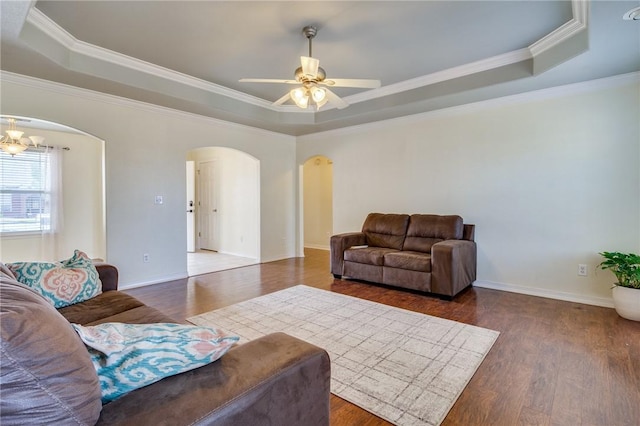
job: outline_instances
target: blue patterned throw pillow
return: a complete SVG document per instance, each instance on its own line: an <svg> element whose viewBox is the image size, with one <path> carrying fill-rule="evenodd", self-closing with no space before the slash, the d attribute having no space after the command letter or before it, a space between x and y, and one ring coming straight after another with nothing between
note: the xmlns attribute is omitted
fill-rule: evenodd
<svg viewBox="0 0 640 426"><path fill-rule="evenodd" d="M185 372L210 363L220 358L239 340L238 336L228 335L216 328L168 323L143 324L105 323L94 326L84 326L72 324L87 347L99 378L103 403L110 402L131 391L158 381L163 378Z"/></svg>
<svg viewBox="0 0 640 426"><path fill-rule="evenodd" d="M58 262L20 262L10 263L5 265L11 270L18 281L30 287L43 296L57 308L64 307L90 299L102 293L102 285L97 270L89 257L83 251L75 250L73 256L69 259Z"/></svg>

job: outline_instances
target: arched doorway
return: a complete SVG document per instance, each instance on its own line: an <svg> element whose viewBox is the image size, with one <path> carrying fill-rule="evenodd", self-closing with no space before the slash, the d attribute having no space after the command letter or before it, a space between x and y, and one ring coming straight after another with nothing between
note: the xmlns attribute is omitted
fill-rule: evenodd
<svg viewBox="0 0 640 426"><path fill-rule="evenodd" d="M193 163L193 188L187 188L186 209L188 240L192 240L194 252L188 253L188 272L190 276L259 263L260 259L260 163L258 159L244 152L235 149L223 147L206 147L187 152L187 171Z"/></svg>
<svg viewBox="0 0 640 426"><path fill-rule="evenodd" d="M328 250L330 238L333 232L333 162L325 156L318 155L308 159L302 167L303 173L303 206L303 244L305 248Z"/></svg>
<svg viewBox="0 0 640 426"><path fill-rule="evenodd" d="M29 135L36 135L44 137L43 146L47 147L34 150L30 149L13 157L7 156L6 161L26 162L27 153L43 156L55 152L58 156L60 189L50 190L48 202L58 218L56 227L36 232L9 232L5 231L0 239L0 250L3 262L23 261L27 260L56 261L71 257L75 248L85 252L89 257L106 260L105 184L104 179L104 141L83 131L60 124L29 117L18 117L16 124L19 130ZM19 221L20 213L20 203L13 203L16 194L2 191L0 195L0 207L3 212L3 221L13 219ZM0 120L2 125L0 130L3 134L8 126L7 116L2 115ZM10 167L3 167L3 173L21 173ZM0 177L5 183L9 180ZM53 197L58 197L56 201L52 202ZM48 220L44 216L40 220ZM32 219L35 212L31 212Z"/></svg>

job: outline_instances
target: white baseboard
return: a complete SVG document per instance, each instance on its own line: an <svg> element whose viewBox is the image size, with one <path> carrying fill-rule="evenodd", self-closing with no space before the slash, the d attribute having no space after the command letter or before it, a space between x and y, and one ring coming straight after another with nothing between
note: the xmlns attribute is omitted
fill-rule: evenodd
<svg viewBox="0 0 640 426"><path fill-rule="evenodd" d="M512 284L495 282L484 280L476 280L473 284L474 287L504 291L571 302L579 303L610 308L613 308L613 302L612 298L607 298L569 293L545 289L535 288ZM186 272L182 274L176 274L146 281L130 283L119 283L119 290L131 289L176 280L189 278ZM309 248L328 250L327 248L305 245ZM280 260L283 258L275 258L271 260L265 262Z"/></svg>
<svg viewBox="0 0 640 426"><path fill-rule="evenodd" d="M305 243L304 248L316 249L328 251L330 250L330 247L325 245L307 244L306 245Z"/></svg>
<svg viewBox="0 0 640 426"><path fill-rule="evenodd" d="M511 292L535 296L584 304L613 308L613 302L612 298L607 298L569 293L545 289L521 286L513 284L501 283L483 280L476 280L473 284L474 287L484 288Z"/></svg>
<svg viewBox="0 0 640 426"><path fill-rule="evenodd" d="M242 257L248 259L255 259L257 263L260 263L258 259L254 257L248 256L245 254L238 253L229 251L217 251L217 253L222 254L233 256Z"/></svg>
<svg viewBox="0 0 640 426"><path fill-rule="evenodd" d="M156 279L145 281L129 283L121 283L118 285L118 289L121 290L136 288L171 281L188 278L188 273L185 271L184 273L171 275L167 276L159 277Z"/></svg>
<svg viewBox="0 0 640 426"><path fill-rule="evenodd" d="M269 256L269 257L262 259L260 263L266 263L283 260L291 258L296 257L295 255L291 254L281 254L279 255Z"/></svg>

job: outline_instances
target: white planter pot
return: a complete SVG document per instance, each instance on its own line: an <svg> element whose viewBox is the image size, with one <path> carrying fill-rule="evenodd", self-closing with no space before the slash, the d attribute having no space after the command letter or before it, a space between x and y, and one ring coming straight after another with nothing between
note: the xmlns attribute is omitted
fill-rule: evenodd
<svg viewBox="0 0 640 426"><path fill-rule="evenodd" d="M612 290L614 305L616 311L621 317L635 321L640 321L640 289L617 286L615 286Z"/></svg>

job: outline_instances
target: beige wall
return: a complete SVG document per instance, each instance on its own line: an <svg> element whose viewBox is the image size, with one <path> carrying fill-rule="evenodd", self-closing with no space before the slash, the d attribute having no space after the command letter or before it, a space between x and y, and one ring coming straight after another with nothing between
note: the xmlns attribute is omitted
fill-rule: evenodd
<svg viewBox="0 0 640 426"><path fill-rule="evenodd" d="M296 245L295 211L296 207L295 138L283 135L183 113L155 106L34 79L3 73L0 100L3 114L27 116L60 123L97 136L105 142L106 188L106 220L107 260L119 267L122 288L187 277L185 201L186 187L185 161L187 152L200 147L224 146L248 153L260 161L261 187L260 260L267 261L295 256ZM165 197L162 205L153 204L156 194ZM150 254L150 262L143 263L143 253Z"/></svg>
<svg viewBox="0 0 640 426"><path fill-rule="evenodd" d="M322 156L314 156L304 163L303 170L303 187L304 246L312 248L329 250L329 240L333 232L333 206L332 163L330 159Z"/></svg>
<svg viewBox="0 0 640 426"><path fill-rule="evenodd" d="M613 83L588 82L578 86L522 95L513 101L498 100L460 108L295 138L31 79L3 74L1 98L2 113L39 118L75 127L105 140L107 260L119 266L123 287L186 277L185 160L187 151L210 146L224 146L248 153L260 162L260 252L262 262L296 255L297 229L296 219L298 167L313 155L323 155L333 160L333 233L359 230L365 215L372 211L459 214L477 227L479 285L592 303L608 304L612 274L595 270L601 250L640 251L640 170L639 87L636 76L610 79ZM589 264L589 277L577 277L577 263ZM164 205L153 205L154 195L164 195ZM151 263L142 263L142 253L150 253Z"/></svg>
<svg viewBox="0 0 640 426"><path fill-rule="evenodd" d="M37 134L45 137L45 143L50 146L71 148L62 154L63 162L62 176L63 182L63 221L62 233L56 236L57 240L55 245L57 252L52 251L52 245L42 240L39 236L3 236L0 243L0 255L3 262L26 260L42 260L51 261L69 258L75 249L80 249L93 258L104 258L106 254L104 219L103 154L103 142L89 136L56 131L34 130L27 131L28 134Z"/></svg>
<svg viewBox="0 0 640 426"><path fill-rule="evenodd" d="M596 271L600 251L640 251L640 105L637 79L625 78L611 86L586 90L588 83L575 92L532 94L517 101L498 100L479 105L298 138L298 161L301 165L310 155L321 154L333 159L334 185L334 229L335 233L359 230L368 212L389 212L459 214L469 223L475 223L478 248L478 284L493 287L605 305L610 304L610 287L614 277L608 272ZM578 277L578 263L588 264L588 277Z"/></svg>

